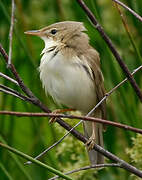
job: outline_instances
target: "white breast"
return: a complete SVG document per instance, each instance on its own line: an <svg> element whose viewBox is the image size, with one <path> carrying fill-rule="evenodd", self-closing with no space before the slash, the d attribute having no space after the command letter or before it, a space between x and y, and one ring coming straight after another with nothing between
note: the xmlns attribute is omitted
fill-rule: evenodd
<svg viewBox="0 0 142 180"><path fill-rule="evenodd" d="M70 108L76 109L84 112L88 112L95 105L96 101L96 97L94 84L83 67L82 67L77 64L81 61L78 57L74 57L71 59L64 59L64 58L60 51L54 58L53 56L53 50L52 52L46 53L42 57L39 69L40 71L40 77L46 92L50 94L57 103L65 105Z"/></svg>

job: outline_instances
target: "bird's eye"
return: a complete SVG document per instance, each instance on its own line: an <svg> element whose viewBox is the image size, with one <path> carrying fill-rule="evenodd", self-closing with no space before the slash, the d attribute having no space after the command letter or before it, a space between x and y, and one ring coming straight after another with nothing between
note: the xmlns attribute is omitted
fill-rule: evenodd
<svg viewBox="0 0 142 180"><path fill-rule="evenodd" d="M52 29L51 32L51 34L55 35L57 32L57 30L56 29Z"/></svg>

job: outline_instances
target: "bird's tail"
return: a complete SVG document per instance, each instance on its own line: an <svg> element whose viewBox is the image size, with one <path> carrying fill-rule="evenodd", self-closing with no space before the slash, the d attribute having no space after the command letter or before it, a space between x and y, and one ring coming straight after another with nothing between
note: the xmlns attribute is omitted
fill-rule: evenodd
<svg viewBox="0 0 142 180"><path fill-rule="evenodd" d="M89 140L90 136L91 138L92 132L93 123L95 123L95 143L101 146L102 148L103 146L103 126L102 124L93 122L85 121L84 124L84 131L85 135ZM89 160L90 158L91 165L99 164L103 164L104 162L104 156L98 152L93 149L92 150L88 150ZM101 118L101 114L99 113L96 114L96 112L94 117Z"/></svg>

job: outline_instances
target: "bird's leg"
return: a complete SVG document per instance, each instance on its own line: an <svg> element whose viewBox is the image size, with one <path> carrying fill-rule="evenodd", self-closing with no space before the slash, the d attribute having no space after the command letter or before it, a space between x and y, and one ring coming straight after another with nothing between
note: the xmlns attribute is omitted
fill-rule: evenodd
<svg viewBox="0 0 142 180"><path fill-rule="evenodd" d="M88 141L86 143L87 147L88 145L88 150L92 150L96 142L96 135L95 131L96 127L96 123L94 122L92 122L92 134Z"/></svg>
<svg viewBox="0 0 142 180"><path fill-rule="evenodd" d="M73 109L54 109L56 110L52 111L53 114L62 113L72 111L76 111ZM49 123L53 123L56 122L56 117L52 117L51 119L50 117Z"/></svg>

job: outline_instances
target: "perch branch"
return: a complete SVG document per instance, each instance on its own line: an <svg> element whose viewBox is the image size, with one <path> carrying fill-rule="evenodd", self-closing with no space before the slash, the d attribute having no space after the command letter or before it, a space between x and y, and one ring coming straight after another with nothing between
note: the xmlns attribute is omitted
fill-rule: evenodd
<svg viewBox="0 0 142 180"><path fill-rule="evenodd" d="M0 111L0 115L9 115L21 117L49 117L62 118L77 119L81 119L85 121L90 121L100 123L107 125L115 126L116 127L121 128L132 131L138 133L142 134L142 129L131 127L133 126L129 126L125 124L123 124L116 122L111 121L98 118L92 117L81 116L71 115L60 114L48 113L37 113L21 112L5 111Z"/></svg>

